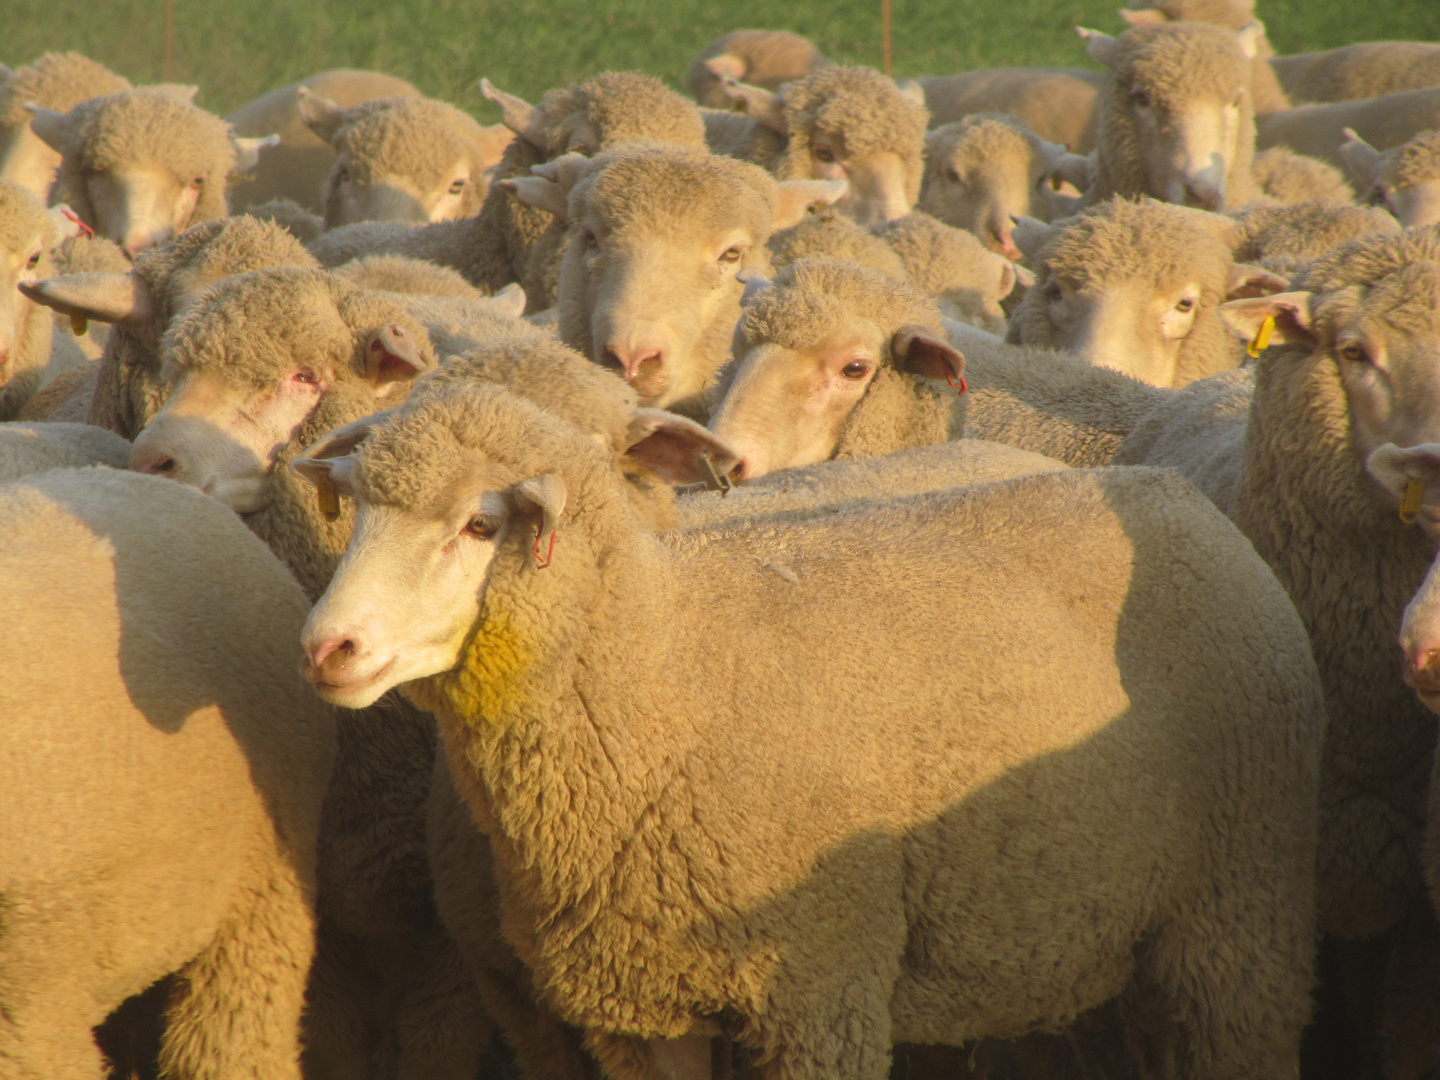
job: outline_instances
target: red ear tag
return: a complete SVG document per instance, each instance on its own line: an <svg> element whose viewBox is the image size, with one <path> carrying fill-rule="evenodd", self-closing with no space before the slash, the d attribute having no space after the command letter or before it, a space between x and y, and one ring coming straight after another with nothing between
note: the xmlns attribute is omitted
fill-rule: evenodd
<svg viewBox="0 0 1440 1080"><path fill-rule="evenodd" d="M77 226L81 234L87 237L92 237L96 234L93 229L82 221L72 210L64 209L61 214Z"/></svg>
<svg viewBox="0 0 1440 1080"><path fill-rule="evenodd" d="M540 544L543 533L541 528L537 527L535 542L532 548L532 554L536 561L536 570L542 570L549 567L553 561L553 555L557 530L552 530L550 537L547 553L542 563L540 553Z"/></svg>
<svg viewBox="0 0 1440 1080"><path fill-rule="evenodd" d="M958 383L947 371L946 378L947 383L952 387L957 389L957 396L965 394L968 390L968 384L963 375L960 375Z"/></svg>

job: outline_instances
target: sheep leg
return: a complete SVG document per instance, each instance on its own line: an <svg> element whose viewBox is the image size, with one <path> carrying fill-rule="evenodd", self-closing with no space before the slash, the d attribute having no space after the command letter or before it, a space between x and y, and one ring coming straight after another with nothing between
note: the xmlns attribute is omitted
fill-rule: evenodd
<svg viewBox="0 0 1440 1080"><path fill-rule="evenodd" d="M476 987L455 945L440 931L427 936L416 982L408 989L397 1010L399 1049L398 1080L473 1080L479 1072L481 1059L495 1036L495 1026L487 1014Z"/></svg>
<svg viewBox="0 0 1440 1080"><path fill-rule="evenodd" d="M203 952L179 970L167 1013L160 1060L162 1076L201 1080L231 1080L238 1077L299 1080L299 1031L307 978L314 950L314 915L306 886L286 857L274 852L260 858L261 868L244 891L245 902L223 922Z"/></svg>
<svg viewBox="0 0 1440 1080"><path fill-rule="evenodd" d="M376 1033L379 1029L381 1009L374 1000L374 976L358 958L362 943L341 931L331 920L321 918L317 932L317 949L308 985L304 1032L303 1072L307 1080L367 1080L375 1071L372 1064L378 1053Z"/></svg>
<svg viewBox="0 0 1440 1080"><path fill-rule="evenodd" d="M90 1021L76 1010L76 987L72 984L36 988L26 987L24 1001L16 1002L6 997L0 1004L0 1076L7 1080L100 1080L106 1073L103 1057L91 1036ZM7 984L6 972L0 968L0 987Z"/></svg>
<svg viewBox="0 0 1440 1080"><path fill-rule="evenodd" d="M1440 964L1440 928L1427 901L1418 897L1406 917L1390 934L1391 943L1378 1008L1378 1033L1383 1056L1383 1075L1394 1080L1417 1080L1430 1075L1440 1057Z"/></svg>

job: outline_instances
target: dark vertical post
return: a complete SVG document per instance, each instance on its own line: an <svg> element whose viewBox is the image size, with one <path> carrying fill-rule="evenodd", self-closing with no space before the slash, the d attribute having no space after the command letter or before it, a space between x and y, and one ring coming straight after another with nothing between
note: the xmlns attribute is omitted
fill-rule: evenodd
<svg viewBox="0 0 1440 1080"><path fill-rule="evenodd" d="M174 82L174 35L175 23L174 0L165 0L164 55L163 76L164 82Z"/></svg>
<svg viewBox="0 0 1440 1080"><path fill-rule="evenodd" d="M881 0L882 42L883 72L888 76L892 74L891 23L891 0Z"/></svg>

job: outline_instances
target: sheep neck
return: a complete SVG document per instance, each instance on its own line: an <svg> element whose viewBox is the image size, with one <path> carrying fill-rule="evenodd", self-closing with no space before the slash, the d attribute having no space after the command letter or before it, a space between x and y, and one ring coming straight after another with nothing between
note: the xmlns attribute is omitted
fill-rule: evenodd
<svg viewBox="0 0 1440 1080"><path fill-rule="evenodd" d="M1291 348L1271 351L1260 361L1233 517L1288 592L1310 636L1325 695L1329 724L1322 764L1321 928L1347 936L1366 936L1387 930L1421 886L1417 859L1435 743L1435 722L1399 677L1400 656L1395 639L1404 608L1424 578L1434 556L1434 545L1419 528L1402 526L1394 510L1380 500L1353 442L1348 403L1334 359L1323 349L1312 354ZM1349 855L1347 849L1365 841L1341 822L1348 802L1384 800L1389 824L1406 835L1370 836L1388 848ZM1362 868L1361 881L1326 864L1331 856L1337 866Z"/></svg>

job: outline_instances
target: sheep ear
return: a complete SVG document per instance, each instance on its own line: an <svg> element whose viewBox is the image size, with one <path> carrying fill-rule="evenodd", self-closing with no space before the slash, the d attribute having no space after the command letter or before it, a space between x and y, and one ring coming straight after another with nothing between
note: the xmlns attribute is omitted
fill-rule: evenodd
<svg viewBox="0 0 1440 1080"><path fill-rule="evenodd" d="M1338 149L1338 154L1342 161L1361 185L1367 187L1374 185L1379 179L1382 167L1383 155L1356 133L1354 129L1346 127L1344 131L1345 140Z"/></svg>
<svg viewBox="0 0 1440 1080"><path fill-rule="evenodd" d="M1051 174L1056 173L1069 151L1067 146L1046 140L1037 136L1036 141L1038 154L1044 166L1045 172Z"/></svg>
<svg viewBox="0 0 1440 1080"><path fill-rule="evenodd" d="M742 80L746 73L746 65L744 60L731 54L721 54L704 61L704 66L718 79Z"/></svg>
<svg viewBox="0 0 1440 1080"><path fill-rule="evenodd" d="M962 379L965 363L964 356L939 333L919 324L906 324L896 331L891 342L892 357L895 368L930 379L942 379L954 384Z"/></svg>
<svg viewBox="0 0 1440 1080"><path fill-rule="evenodd" d="M414 335L398 324L391 323L374 332L367 343L365 358L365 376L380 396L385 396L394 388L394 384L407 383L435 366L424 356Z"/></svg>
<svg viewBox="0 0 1440 1080"><path fill-rule="evenodd" d="M514 132L503 123L493 125L482 126L476 138L476 142L484 162L497 163L515 137Z"/></svg>
<svg viewBox="0 0 1440 1080"><path fill-rule="evenodd" d="M143 87L146 92L158 94L183 104L194 104L200 89L199 85L187 84L162 83Z"/></svg>
<svg viewBox="0 0 1440 1080"><path fill-rule="evenodd" d="M547 473L519 482L513 489L514 497L522 513L538 515L541 519L540 537L553 534L563 513L567 496L566 487L561 477L553 473Z"/></svg>
<svg viewBox="0 0 1440 1080"><path fill-rule="evenodd" d="M301 86L298 91L297 108L302 120L313 133L327 144L331 143L336 133L345 120L346 110L330 99L315 94L307 87Z"/></svg>
<svg viewBox="0 0 1440 1080"><path fill-rule="evenodd" d="M741 457L728 444L695 421L661 409L638 408L632 416L627 432L625 455L644 465L668 483L675 485L708 482L715 476L723 476L737 465ZM710 470L706 470L703 459L708 459Z"/></svg>
<svg viewBox="0 0 1440 1080"><path fill-rule="evenodd" d="M848 182L844 180L791 180L777 183L773 230L778 231L797 225L813 207L833 204L843 197L848 190Z"/></svg>
<svg viewBox="0 0 1440 1080"><path fill-rule="evenodd" d="M267 136L254 138L244 137L232 137L232 142L235 148L236 160L233 172L237 174L243 174L255 168L259 163L261 149L278 146L281 142L281 136L276 133Z"/></svg>
<svg viewBox="0 0 1440 1080"><path fill-rule="evenodd" d="M1011 219L1014 224L1012 240L1026 258L1034 261L1050 238L1052 231L1052 226L1033 217L1012 215Z"/></svg>
<svg viewBox="0 0 1440 1080"><path fill-rule="evenodd" d="M896 84L902 96L923 107L927 107L923 86L916 80L910 79Z"/></svg>
<svg viewBox="0 0 1440 1080"><path fill-rule="evenodd" d="M568 201L559 184L534 176L507 178L500 181L499 186L513 193L520 202L547 212L562 220L568 218Z"/></svg>
<svg viewBox="0 0 1440 1080"><path fill-rule="evenodd" d="M543 152L548 149L544 126L543 110L526 102L517 96L499 90L486 78L481 78L480 89L486 98L501 106L504 126Z"/></svg>
<svg viewBox="0 0 1440 1080"><path fill-rule="evenodd" d="M32 102L26 102L25 106L31 113L29 124L32 131L54 151L64 154L68 135L67 114L44 108Z"/></svg>
<svg viewBox="0 0 1440 1080"><path fill-rule="evenodd" d="M1121 18L1132 27L1163 24L1169 21L1167 16L1158 9L1150 8L1137 10L1121 9L1118 13Z"/></svg>
<svg viewBox="0 0 1440 1080"><path fill-rule="evenodd" d="M1440 503L1440 444L1428 443L1402 448L1388 442L1371 453L1365 465L1371 476L1397 498L1404 498L1411 480L1419 480L1424 484L1422 506L1434 506Z"/></svg>
<svg viewBox="0 0 1440 1080"><path fill-rule="evenodd" d="M1263 297L1285 292L1289 287L1289 280L1258 266L1241 263L1232 265L1227 283L1226 300L1230 301Z"/></svg>
<svg viewBox="0 0 1440 1080"><path fill-rule="evenodd" d="M1118 59L1119 44L1116 38L1098 31L1077 26L1077 33L1086 43L1087 54L1093 59L1106 66L1113 68Z"/></svg>
<svg viewBox="0 0 1440 1080"><path fill-rule="evenodd" d="M370 433L375 426L389 417L393 409L375 413L335 429L304 450L290 464L292 470L319 488L323 479L329 479L339 494L354 494L350 484L352 460L347 457Z"/></svg>
<svg viewBox="0 0 1440 1080"><path fill-rule="evenodd" d="M763 126L783 136L789 136L789 127L778 97L774 92L726 77L722 82L723 91L738 106L743 106L743 111Z"/></svg>
<svg viewBox="0 0 1440 1080"><path fill-rule="evenodd" d="M512 282L501 289L490 298L491 307L502 314L518 318L523 315L528 299L523 287L516 282Z"/></svg>
<svg viewBox="0 0 1440 1080"><path fill-rule="evenodd" d="M1052 173L1084 194L1091 182L1091 159L1087 156L1068 152L1062 155Z"/></svg>
<svg viewBox="0 0 1440 1080"><path fill-rule="evenodd" d="M1222 304L1217 308L1223 320L1236 335L1247 341L1254 341L1267 318L1275 319L1269 341L1273 344L1303 343L1314 344L1315 340L1311 323L1311 308L1312 292L1287 292L1259 298L1230 301Z"/></svg>
<svg viewBox="0 0 1440 1080"><path fill-rule="evenodd" d="M1265 34L1265 28L1259 20L1252 19L1239 29L1236 33L1236 42L1245 57L1252 60L1258 56L1259 44Z"/></svg>
<svg viewBox="0 0 1440 1080"><path fill-rule="evenodd" d="M154 310L154 301L149 286L134 274L80 273L31 282L20 282L18 287L23 294L33 301L73 317L117 324L137 331L150 323Z"/></svg>
<svg viewBox="0 0 1440 1080"><path fill-rule="evenodd" d="M570 152L552 160L531 167L530 173L556 183L567 197L571 189L591 170L592 159L579 152Z"/></svg>

